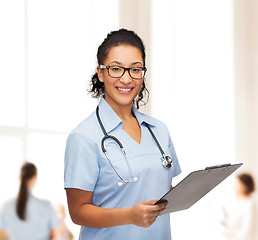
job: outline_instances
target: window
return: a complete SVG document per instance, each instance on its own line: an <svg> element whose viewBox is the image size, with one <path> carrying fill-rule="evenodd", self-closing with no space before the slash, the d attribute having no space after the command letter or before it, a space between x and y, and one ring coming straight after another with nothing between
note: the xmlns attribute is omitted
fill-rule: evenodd
<svg viewBox="0 0 258 240"><path fill-rule="evenodd" d="M16 195L19 183L19 171L23 162L27 160L35 163L38 168L38 181L34 190L35 195L49 200L54 204L66 204L65 192L63 188L63 162L66 138L69 132L92 111L94 110L97 102L87 95L90 77L95 72L97 48L109 31L117 29L119 25L118 0L104 1L106 0L74 1L52 0L40 1L28 0L24 1L13 0L0 2L0 32L1 36L0 41L0 110L1 114L0 121L0 187L2 192L0 202L0 206L8 199ZM71 224L75 236L79 226Z"/></svg>

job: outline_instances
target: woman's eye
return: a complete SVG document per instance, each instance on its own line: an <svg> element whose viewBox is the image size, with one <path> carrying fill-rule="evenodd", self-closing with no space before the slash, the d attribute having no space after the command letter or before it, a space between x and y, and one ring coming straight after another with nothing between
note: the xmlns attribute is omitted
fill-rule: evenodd
<svg viewBox="0 0 258 240"><path fill-rule="evenodd" d="M118 72L121 71L121 68L117 67L113 67L109 68L114 72Z"/></svg>
<svg viewBox="0 0 258 240"><path fill-rule="evenodd" d="M141 70L141 68L133 68L130 70L134 73L139 73Z"/></svg>

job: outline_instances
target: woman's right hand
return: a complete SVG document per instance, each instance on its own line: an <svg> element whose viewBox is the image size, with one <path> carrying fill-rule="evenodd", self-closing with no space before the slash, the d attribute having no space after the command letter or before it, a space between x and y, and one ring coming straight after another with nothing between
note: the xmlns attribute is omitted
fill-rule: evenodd
<svg viewBox="0 0 258 240"><path fill-rule="evenodd" d="M155 204L157 201L157 199L155 199L151 201L144 201L137 204L132 207L131 208L131 213L130 211L131 220L133 224L142 227L148 227L152 225L153 224L160 213L165 210L168 203L162 203L155 205Z"/></svg>

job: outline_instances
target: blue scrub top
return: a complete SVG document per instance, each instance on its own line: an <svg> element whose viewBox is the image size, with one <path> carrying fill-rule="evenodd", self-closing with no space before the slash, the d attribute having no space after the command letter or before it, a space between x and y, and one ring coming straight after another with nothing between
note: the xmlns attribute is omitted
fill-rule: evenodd
<svg viewBox="0 0 258 240"><path fill-rule="evenodd" d="M141 140L140 145L122 129L123 124L122 121L102 96L99 105L99 112L101 120L108 134L117 137L123 145L128 160L132 170L133 177L137 177L138 181L118 186L118 184L121 180L114 170L102 151L101 146L101 141L104 135L97 120L95 111L72 131L67 140L65 156L64 188L75 188L93 192L92 203L97 206L105 208L125 208L133 206L142 201L147 201L162 197L170 188L173 177L178 175L181 171L173 144L170 137L169 132L165 124L154 118L141 113L133 105L132 110L136 117L141 129ZM144 228L133 225L127 225L104 228L92 228L84 226L81 227L80 240L97 240L110 239L114 240L149 239L158 239L167 240L171 239L169 214L159 216L153 224L149 228ZM124 179L129 180L130 176L126 162L120 149L114 140L106 139L105 146L109 156L113 164L119 173ZM173 164L171 168L166 168L160 164L161 153L145 124L145 122L149 124L165 153L173 158Z"/></svg>
<svg viewBox="0 0 258 240"><path fill-rule="evenodd" d="M29 194L26 209L26 220L20 220L17 215L16 210L16 199L11 200L4 204L2 215L1 213L0 229L7 231L8 236L8 240L50 240L50 231L56 228L60 223L56 214L52 206L49 201L44 200L36 198L30 192Z"/></svg>

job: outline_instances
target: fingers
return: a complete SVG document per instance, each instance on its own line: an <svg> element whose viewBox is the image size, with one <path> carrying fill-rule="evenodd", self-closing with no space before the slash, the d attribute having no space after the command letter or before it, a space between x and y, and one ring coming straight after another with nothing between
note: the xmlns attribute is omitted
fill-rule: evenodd
<svg viewBox="0 0 258 240"><path fill-rule="evenodd" d="M155 205L156 209L155 207L155 211L159 211L160 212L166 209L166 208L168 204L168 202L163 202L165 203L162 203Z"/></svg>
<svg viewBox="0 0 258 240"><path fill-rule="evenodd" d="M131 215L133 224L143 227L148 227L154 223L154 222L161 212L165 210L168 203L166 203L166 202L155 205L155 204L157 201L157 199L155 199L151 201L144 201L137 204L133 207L131 209Z"/></svg>
<svg viewBox="0 0 258 240"><path fill-rule="evenodd" d="M150 221L155 221L157 217L158 217L161 212L165 210L168 204L167 202L155 205L154 205L157 201L157 199L151 201L153 205L151 207L150 205L148 216Z"/></svg>
<svg viewBox="0 0 258 240"><path fill-rule="evenodd" d="M155 205L158 201L158 199L156 198L153 200L149 201L145 201L141 202L142 204L147 205L153 205L162 207L166 207L168 204L168 202L163 202L156 205Z"/></svg>
<svg viewBox="0 0 258 240"><path fill-rule="evenodd" d="M155 203L159 200L155 199L154 200L148 201L143 201L142 204L147 205L155 205Z"/></svg>
<svg viewBox="0 0 258 240"><path fill-rule="evenodd" d="M164 202L156 205L155 204L158 200L159 199L155 199L151 201L143 201L142 204L147 205L151 205L151 211L159 214L161 212L165 210L168 204L168 202Z"/></svg>
<svg viewBox="0 0 258 240"><path fill-rule="evenodd" d="M147 227L151 225L155 222L157 218L160 214L160 213L166 209L165 205L164 207L159 208L155 210L151 213L149 214L147 222L149 223L145 226Z"/></svg>
<svg viewBox="0 0 258 240"><path fill-rule="evenodd" d="M157 215L157 216L165 210L166 210L166 206L168 205L162 205L164 206L159 206L159 208L158 208L154 211Z"/></svg>

